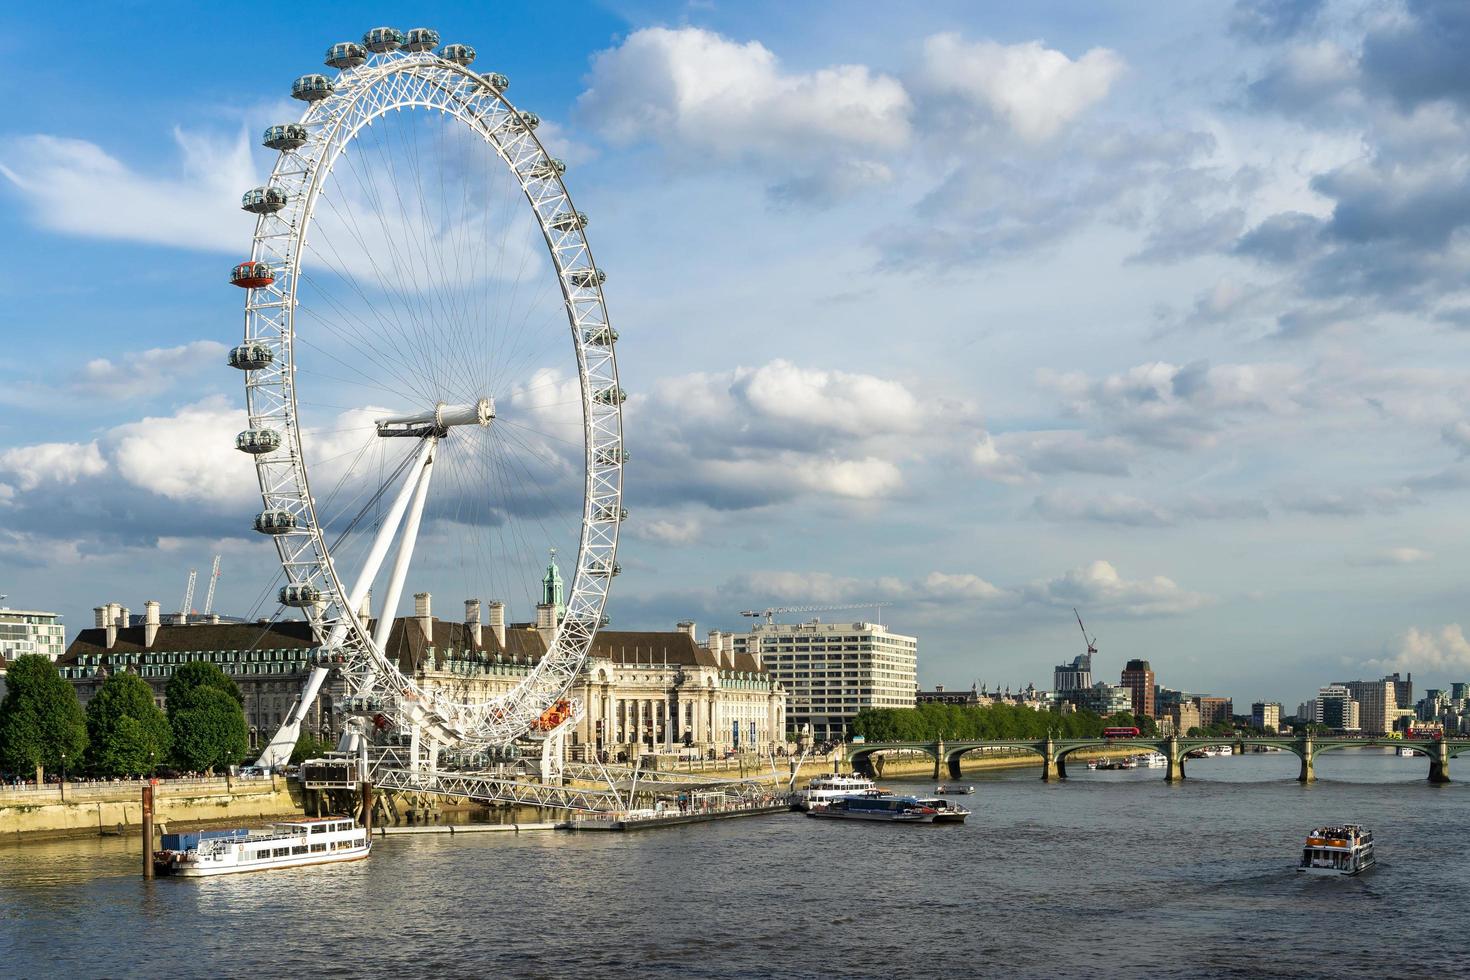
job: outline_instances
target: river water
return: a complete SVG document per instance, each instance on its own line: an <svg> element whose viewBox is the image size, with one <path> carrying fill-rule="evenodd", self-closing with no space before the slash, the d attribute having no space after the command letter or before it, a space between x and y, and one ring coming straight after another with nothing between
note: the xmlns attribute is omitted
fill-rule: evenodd
<svg viewBox="0 0 1470 980"><path fill-rule="evenodd" d="M107 839L0 846L0 976L376 977L895 977L946 975L1188 977L1463 975L1467 968L1466 920L1470 920L1470 785L1429 786L1426 762L1365 749L1321 755L1316 785L1296 784L1297 757L1280 753L1192 761L1182 785L1165 784L1162 770L1090 772L1077 763L1064 783L1042 784L1035 769L971 775L973 816L962 826L905 826L819 821L783 815L628 834L544 833L401 837L380 840L368 862L202 880L141 880L135 842ZM1303 836L1313 824L1358 821L1375 829L1379 868L1360 878L1308 878L1293 871ZM893 790L933 790L930 781L884 780Z"/></svg>

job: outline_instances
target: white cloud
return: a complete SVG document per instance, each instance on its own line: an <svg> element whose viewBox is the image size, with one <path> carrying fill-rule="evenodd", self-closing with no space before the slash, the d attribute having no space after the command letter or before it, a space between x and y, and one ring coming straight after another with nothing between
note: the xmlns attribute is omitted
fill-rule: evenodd
<svg viewBox="0 0 1470 980"><path fill-rule="evenodd" d="M1085 496L1065 491L1049 491L1036 497L1034 507L1038 514L1051 521L1089 521L1136 526L1162 527L1173 523L1172 517L1160 507L1134 496L1119 493Z"/></svg>
<svg viewBox="0 0 1470 980"><path fill-rule="evenodd" d="M121 355L115 360L95 358L87 362L71 381L72 387L88 393L112 399L127 398L145 394L154 394L171 387L182 377L205 367L222 365L226 347L221 342L198 340L184 345L168 348L156 348Z"/></svg>
<svg viewBox="0 0 1470 980"><path fill-rule="evenodd" d="M1185 590L1171 579L1161 576L1135 580L1125 579L1111 563L1103 560L1095 560L1086 565L1069 571L1058 577L1034 583L1026 589L1028 599L1050 605L1087 607L1100 612L1114 612L1137 616L1177 615L1197 609L1209 603L1210 598L1202 594Z"/></svg>
<svg viewBox="0 0 1470 980"><path fill-rule="evenodd" d="M757 41L739 43L705 29L643 28L594 58L587 88L577 100L581 117L612 143L626 145L646 140L697 157L778 168L784 178L822 182L827 169L813 164L835 164L837 182L850 186L888 178L880 157L907 145L911 136L909 96L897 80L859 65L839 65L807 72L784 70L774 53Z"/></svg>
<svg viewBox="0 0 1470 980"><path fill-rule="evenodd" d="M1173 449L1189 449L1212 445L1226 422L1237 416L1289 416L1300 412L1307 392L1302 369L1287 363L1243 363L1212 365L1202 362L1182 366L1155 360L1094 381L1077 372L1059 374L1043 368L1037 375L1040 385L1056 390L1066 400L1068 410L1079 417L1096 419L1103 427L1145 442Z"/></svg>
<svg viewBox="0 0 1470 980"><path fill-rule="evenodd" d="M0 157L0 171L30 204L37 223L49 229L88 237L140 241L178 247L237 253L248 240L249 223L242 220L238 196L259 182L252 160L249 140L243 128L233 139L175 129L174 138L182 155L181 172L168 178L134 170L92 142L48 135L12 137Z"/></svg>
<svg viewBox="0 0 1470 980"><path fill-rule="evenodd" d="M1349 564L1364 566L1398 566L1424 563L1434 560L1434 554L1428 550L1412 547L1394 547L1350 558Z"/></svg>
<svg viewBox="0 0 1470 980"><path fill-rule="evenodd" d="M952 32L929 36L924 45L923 60L917 84L929 93L959 98L1000 118L1022 139L1034 143L1047 141L1105 97L1126 66L1116 52L1094 47L1076 61L1036 40L1007 46L988 40L968 42Z"/></svg>
<svg viewBox="0 0 1470 980"><path fill-rule="evenodd" d="M250 458L233 447L236 434L248 425L245 411L219 395L182 408L170 417L149 417L113 428L107 438L107 453L124 481L180 503L235 501L245 508L256 497L255 476Z"/></svg>
<svg viewBox="0 0 1470 980"><path fill-rule="evenodd" d="M866 374L803 367L778 359L762 366L676 376L656 382L649 395L630 398L627 415L629 430L640 433L639 444L651 446L655 490L666 505L699 501L719 509L740 509L783 501L805 494L867 501L895 495L904 488L904 464L941 451L955 419L968 420L969 408L933 398L922 401L903 383Z"/></svg>
<svg viewBox="0 0 1470 980"><path fill-rule="evenodd" d="M940 599L961 599L987 602L1008 599L1012 594L973 574L967 573L953 574L935 571L926 576L917 587L924 596Z"/></svg>
<svg viewBox="0 0 1470 980"><path fill-rule="evenodd" d="M698 519L691 517L668 518L670 519L632 520L624 526L623 533L638 539L665 545L682 546L697 543L703 529L702 524Z"/></svg>
<svg viewBox="0 0 1470 980"><path fill-rule="evenodd" d="M13 497L16 489L26 493L45 484L71 485L83 478L99 475L108 468L95 440L86 444L72 443L47 443L11 448L0 453L0 473L4 473L13 481L14 487L8 487L7 498Z"/></svg>
<svg viewBox="0 0 1470 980"><path fill-rule="evenodd" d="M1462 673L1470 669L1470 644L1459 624L1449 624L1436 630L1411 627L1394 639L1384 658L1366 661L1368 666L1385 671L1421 670Z"/></svg>
<svg viewBox="0 0 1470 980"><path fill-rule="evenodd" d="M971 463L983 478L1003 484L1018 485L1032 478L1025 463L1015 454L1002 452L991 434L982 430L970 452Z"/></svg>

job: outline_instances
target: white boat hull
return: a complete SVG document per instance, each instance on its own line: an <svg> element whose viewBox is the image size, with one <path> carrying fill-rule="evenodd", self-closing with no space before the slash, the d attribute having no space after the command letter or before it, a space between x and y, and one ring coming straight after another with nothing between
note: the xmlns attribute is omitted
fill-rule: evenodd
<svg viewBox="0 0 1470 980"><path fill-rule="evenodd" d="M324 854L319 853L267 859L245 863L223 862L202 862L186 860L168 865L167 874L179 877L207 877L232 874L360 860L369 856L371 849L371 841L364 846Z"/></svg>

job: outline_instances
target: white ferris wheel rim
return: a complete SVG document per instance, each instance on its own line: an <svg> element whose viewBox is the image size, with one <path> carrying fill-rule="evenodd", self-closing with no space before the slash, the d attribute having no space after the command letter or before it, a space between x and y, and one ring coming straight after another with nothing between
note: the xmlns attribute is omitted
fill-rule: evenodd
<svg viewBox="0 0 1470 980"><path fill-rule="evenodd" d="M273 533L288 587L320 592L321 602L302 606L321 644L340 636L328 651L345 680L348 696L376 707L401 729L412 727L445 747L472 749L507 743L525 732L575 682L602 617L613 576L622 510L622 401L611 327L583 219L528 118L505 98L504 86L430 50L389 50L368 55L363 64L344 69L331 83L329 95L311 102L299 122L309 136L302 146L281 152L266 186L286 193L286 206L258 217L250 260L270 266L272 283L247 290L244 341L273 348L274 365L245 374L251 430L279 427L280 448L254 456L265 511L289 511L298 523L289 533ZM584 491L578 555L564 614L543 657L510 693L489 701L459 702L404 675L368 633L350 605L317 514L301 439L295 376L297 289L316 203L337 158L372 121L398 109L425 109L454 117L483 139L517 182L538 223L557 276L572 337L580 386L584 443Z"/></svg>

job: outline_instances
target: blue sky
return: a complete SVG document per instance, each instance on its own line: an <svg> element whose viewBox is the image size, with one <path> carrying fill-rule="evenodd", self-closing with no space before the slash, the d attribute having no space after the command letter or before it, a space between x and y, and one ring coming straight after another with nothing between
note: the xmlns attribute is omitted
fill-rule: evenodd
<svg viewBox="0 0 1470 980"><path fill-rule="evenodd" d="M13 351L0 367L0 584L12 604L64 610L73 629L102 601L178 603L187 569L224 554L219 608L252 611L274 572L272 548L248 530L252 477L229 447L243 397L221 354L238 337L240 297L222 279L250 242L236 196L270 171L258 131L300 111L286 96L291 78L318 69L323 49L379 23L434 27L512 78L512 100L541 114L605 268L628 404L630 510L611 613L618 627L743 627L742 608L882 599L893 628L920 636L922 683L1049 684L1051 665L1078 652L1073 604L1100 638L1099 675L1146 656L1165 685L1294 703L1330 680L1412 669L1421 687L1470 677L1470 647L1460 629L1470 443L1466 352L1470 97L1460 59L1470 22L1458 3L1241 1L1187 4L893 4L310 5L285 17L179 3L37 7L0 14L0 50L27 70L0 77L7 115L0 147L0 323Z"/></svg>

